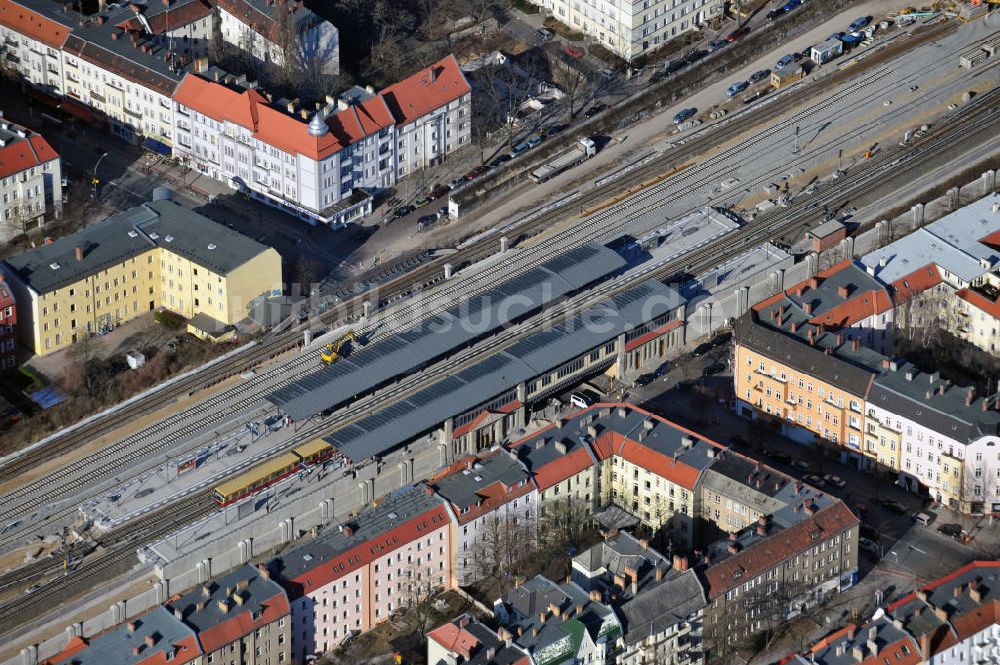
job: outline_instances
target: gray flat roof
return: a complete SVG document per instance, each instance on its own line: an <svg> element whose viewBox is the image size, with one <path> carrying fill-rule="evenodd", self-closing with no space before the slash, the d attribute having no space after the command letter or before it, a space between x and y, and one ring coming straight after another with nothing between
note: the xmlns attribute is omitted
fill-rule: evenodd
<svg viewBox="0 0 1000 665"><path fill-rule="evenodd" d="M278 595L288 600L282 585L262 576L256 568L246 565L220 577L215 578L189 592L167 602L164 606L171 611L178 609L183 613L183 621L201 633L220 624L231 620L241 612L257 613L262 612L266 605ZM233 593L241 593L243 603L237 604L232 602ZM219 605L219 601L230 601L229 611L223 611ZM240 588L241 583L247 585Z"/></svg>
<svg viewBox="0 0 1000 665"><path fill-rule="evenodd" d="M165 248L219 274L226 274L269 248L170 200L159 200L146 203L119 213L56 240L7 259L5 264L21 281L38 293L47 293L74 283L158 246ZM83 249L83 260L77 260L75 253L77 246Z"/></svg>
<svg viewBox="0 0 1000 665"><path fill-rule="evenodd" d="M498 452L476 460L472 469L465 469L451 473L436 481L429 483L437 494L457 507L460 514L467 508L475 507L483 501L479 493L482 489L498 482L510 489L531 481L531 476L521 463L504 452Z"/></svg>
<svg viewBox="0 0 1000 665"><path fill-rule="evenodd" d="M569 251L531 270L375 344L363 348L329 367L315 372L270 394L268 400L280 408L294 420L302 420L349 401L359 394L367 392L395 377L407 374L439 357L554 301L624 267L625 261L614 252L600 245L588 244Z"/></svg>
<svg viewBox="0 0 1000 665"><path fill-rule="evenodd" d="M446 419L473 409L523 382L554 369L567 361L615 339L618 335L670 311L683 301L676 291L659 282L649 280L620 293L549 329L541 331L499 352L404 399L392 403L375 413L331 433L325 440L354 462L381 454L439 425Z"/></svg>

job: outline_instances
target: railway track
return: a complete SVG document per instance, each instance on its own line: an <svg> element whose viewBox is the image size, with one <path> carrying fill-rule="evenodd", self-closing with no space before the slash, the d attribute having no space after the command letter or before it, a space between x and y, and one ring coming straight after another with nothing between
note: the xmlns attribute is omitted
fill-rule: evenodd
<svg viewBox="0 0 1000 665"><path fill-rule="evenodd" d="M100 451L89 459L90 469L60 490L49 490L44 498L47 504L56 504L82 485L98 482L112 474L107 467L128 445L151 439L142 449L127 451L132 459L154 454L163 446L159 436L165 428L195 414L200 418L171 433L173 440L203 431L214 423L231 416L232 410L246 408L259 403L261 395L296 379L302 366L316 363L311 356L303 356L263 373L263 377L287 374L293 375L261 391L248 391L246 385L239 388L248 393L234 403L229 393L212 397L188 411L173 415L151 427L125 438L115 446ZM609 239L622 230L622 224L615 221L623 210L640 209L649 202L656 200L664 188L684 184L678 195L690 194L723 175L730 168L723 166L713 170L700 169L681 174L633 195L614 208L606 209L587 218L588 236L577 241ZM801 110L792 118L774 124L752 140L725 149L712 159L719 161L751 150L765 139L780 133L818 113L826 107L826 101L822 99L811 106ZM473 290L472 285L492 282L493 276L488 270L467 280L439 287L436 296L443 308L453 304L454 298ZM4 497L10 509L0 512L0 525L10 525L20 512L17 501L38 493L42 488L29 483ZM409 304L394 312L391 320L380 322L381 331L373 334L375 340L392 333L392 321L412 318L418 309L431 316L423 305ZM552 256L554 252L527 250L511 259L520 266L511 276L515 276ZM720 128L712 127L714 138L719 139L724 128L727 132L745 131L744 115L760 114L762 109L753 106L744 113L734 115ZM865 89L887 75L885 71L878 71L860 80L847 94L863 97ZM565 242L580 234L579 229L571 227L546 238L547 245ZM780 115L786 108L776 108L776 104L794 105L796 100L788 95L763 109L768 116ZM8 542L31 527L26 524L20 529L8 529L3 536ZM76 506L67 506L52 516L64 519L74 512ZM655 163L645 167L639 172L659 173L663 164ZM672 158L680 161L692 157L684 150L671 152ZM763 174L749 184L753 186L770 180L772 174ZM599 196L615 188L610 184L593 191ZM531 223L534 228L548 226L543 217ZM694 151L701 142L695 141L685 146L687 151ZM903 79L895 84L902 87L907 81ZM229 401L226 410L218 407ZM801 160L810 153L803 153ZM0 589L4 578L0 577Z"/></svg>
<svg viewBox="0 0 1000 665"><path fill-rule="evenodd" d="M13 478L38 465L40 458L53 458L116 430L136 417L156 411L182 398L252 369L297 346L301 331L293 329L262 341L231 361L208 369L156 391L128 409L112 411L87 425L54 438L42 448L10 458L0 466L0 482ZM734 117L712 125L711 133L701 132L698 138L628 174L629 179L642 180L665 170L665 163L680 164L715 146L722 145L750 129L823 94L816 86L804 85L770 102L757 105ZM496 238L484 238L447 257L430 261L380 287L371 305L376 311L418 291L434 286L443 280L443 263L450 262L458 269L493 255L496 249ZM856 77L917 44L939 38L956 27L954 23L945 23L907 40L900 40L884 48L876 61L872 58L830 76L825 82L824 89ZM319 317L319 323L326 327L360 320L364 301L372 301L372 293L364 293L350 299ZM567 216L567 208L577 208L582 202L578 200L540 215L517 230L521 238L537 235L554 222ZM620 191L620 180L616 179L589 190L585 198L591 201L601 201ZM160 424L169 427L171 419L180 419L180 414L174 414ZM0 517L0 529L9 526L10 520Z"/></svg>
<svg viewBox="0 0 1000 665"><path fill-rule="evenodd" d="M896 179L906 179L912 171L935 161L962 140L970 138L969 126L981 131L997 131L1000 127L1000 90L995 89L979 97L960 112L942 122L929 133L906 149L890 148L838 180L835 188L797 197L791 207L770 212L714 241L641 275L668 281L681 274L710 268L741 253L755 244L814 219L822 206L837 207L866 195ZM54 597L69 597L92 588L95 580L132 569L135 547L172 532L177 526L203 517L214 510L210 490L206 489L142 517L108 534L101 543L104 550L95 558L82 562L75 572L42 585L40 593L20 597L0 607L0 632L6 632L45 611L44 605ZM352 420L370 413L372 400L385 403L432 382L420 380L406 382L387 395L378 394L335 418L340 426L346 426ZM585 299L589 302L606 297L633 282L633 278L600 287ZM444 362L443 371L456 371L483 354L471 351ZM526 332L520 326L489 345L492 353L512 344ZM331 430L328 423L320 423L300 432L302 441ZM577 302L546 313L545 318L551 320L553 315L587 305ZM435 371L436 381L444 375Z"/></svg>

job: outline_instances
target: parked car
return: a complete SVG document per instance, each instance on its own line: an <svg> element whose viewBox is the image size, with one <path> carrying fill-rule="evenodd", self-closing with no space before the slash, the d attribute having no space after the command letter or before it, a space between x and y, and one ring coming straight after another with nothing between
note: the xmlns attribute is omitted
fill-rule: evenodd
<svg viewBox="0 0 1000 665"><path fill-rule="evenodd" d="M715 375L724 372L727 366L725 362L720 361L707 366L703 369L702 376L707 377Z"/></svg>
<svg viewBox="0 0 1000 665"><path fill-rule="evenodd" d="M892 512L902 515L907 515L907 510L905 506L897 501L888 499L885 499L880 502L884 507Z"/></svg>
<svg viewBox="0 0 1000 665"><path fill-rule="evenodd" d="M714 337L710 342L711 347L718 347L723 346L729 343L732 338L732 332L724 332Z"/></svg>
<svg viewBox="0 0 1000 665"><path fill-rule="evenodd" d="M542 136L537 135L533 135L527 139L526 143L529 148L533 148L540 144L543 140Z"/></svg>
<svg viewBox="0 0 1000 665"><path fill-rule="evenodd" d="M540 40L545 41L551 40L554 36L552 32L544 28L542 28L537 30L535 34Z"/></svg>
<svg viewBox="0 0 1000 665"><path fill-rule="evenodd" d="M659 82L663 80L668 77L668 73L664 70L656 70L650 78L650 83L654 84Z"/></svg>
<svg viewBox="0 0 1000 665"><path fill-rule="evenodd" d="M761 81L765 80L769 77L771 73L771 69L763 69L755 72L748 79L753 83L757 83Z"/></svg>
<svg viewBox="0 0 1000 665"><path fill-rule="evenodd" d="M825 474L823 477L826 482L835 487L840 488L846 486L846 481L840 477L836 475L829 474Z"/></svg>
<svg viewBox="0 0 1000 665"><path fill-rule="evenodd" d="M645 373L640 375L635 379L634 383L634 387L642 387L647 385L651 383L657 376L652 373Z"/></svg>
<svg viewBox="0 0 1000 665"><path fill-rule="evenodd" d="M687 66L689 62L683 59L681 59L672 61L664 67L664 71L668 74L672 74Z"/></svg>
<svg viewBox="0 0 1000 665"><path fill-rule="evenodd" d="M763 452L766 457L772 460L788 464L791 460L791 456L783 451L777 450L773 450L765 449Z"/></svg>
<svg viewBox="0 0 1000 665"><path fill-rule="evenodd" d="M863 550L867 551L872 554L878 554L878 547L875 542L869 539L864 537L859 537L859 547Z"/></svg>
<svg viewBox="0 0 1000 665"><path fill-rule="evenodd" d="M852 510L859 518L863 518L869 512L869 507L865 504L859 502L852 505Z"/></svg>
<svg viewBox="0 0 1000 665"><path fill-rule="evenodd" d="M866 16L862 16L854 20L849 26L849 31L856 31L861 29L867 26L870 20L870 18Z"/></svg>
<svg viewBox="0 0 1000 665"><path fill-rule="evenodd" d="M437 210L437 214L439 219L444 217L448 215L448 209L446 206L442 206Z"/></svg>
<svg viewBox="0 0 1000 665"><path fill-rule="evenodd" d="M811 467L809 463L802 460L795 459L791 462L791 466L801 471L807 472L810 471Z"/></svg>
<svg viewBox="0 0 1000 665"><path fill-rule="evenodd" d="M790 54L786 54L779 59L776 63L775 69L780 69L790 64L795 61L794 57Z"/></svg>
<svg viewBox="0 0 1000 665"><path fill-rule="evenodd" d="M657 378L665 375L668 373L670 365L669 360L660 364L655 371L654 374Z"/></svg>
<svg viewBox="0 0 1000 665"><path fill-rule="evenodd" d="M429 191L427 196L432 200L436 200L448 194L450 190L448 186L441 184L437 184Z"/></svg>
<svg viewBox="0 0 1000 665"><path fill-rule="evenodd" d="M944 523L937 528L938 532L946 536L953 538L959 538L963 532L962 525L955 523Z"/></svg>
<svg viewBox="0 0 1000 665"><path fill-rule="evenodd" d="M728 41L724 39L714 40L715 41L710 42L709 47L709 52L713 52L722 48L728 45Z"/></svg>
<svg viewBox="0 0 1000 665"><path fill-rule="evenodd" d="M453 190L459 187L464 184L468 180L466 180L465 176L458 176L448 183L449 188Z"/></svg>
<svg viewBox="0 0 1000 665"><path fill-rule="evenodd" d="M422 225L426 225L431 224L438 221L438 216L435 212L435 214L424 215L418 218L418 224Z"/></svg>
<svg viewBox="0 0 1000 665"><path fill-rule="evenodd" d="M559 123L546 128L548 129L543 130L543 134L547 137L549 137L559 133L566 129L569 125L565 123Z"/></svg>
<svg viewBox="0 0 1000 665"><path fill-rule="evenodd" d="M727 42L731 43L750 33L751 31L749 28L744 26L732 32L725 38Z"/></svg>
<svg viewBox="0 0 1000 665"><path fill-rule="evenodd" d="M927 512L918 512L915 516L915 521L919 524L923 526L929 526L933 522L936 517L935 513Z"/></svg>
<svg viewBox="0 0 1000 665"><path fill-rule="evenodd" d="M777 8L769 11L766 15L766 21L772 21L780 16L785 13L783 7L781 8Z"/></svg>
<svg viewBox="0 0 1000 665"><path fill-rule="evenodd" d="M691 352L694 357L699 357L703 355L709 351L713 348L711 344L706 342L699 345Z"/></svg>
<svg viewBox="0 0 1000 665"><path fill-rule="evenodd" d="M862 523L859 528L859 534L870 539L877 539L880 535L878 530L868 524Z"/></svg>
<svg viewBox="0 0 1000 665"><path fill-rule="evenodd" d="M817 488L821 488L825 486L825 482L822 478L814 474L810 474L803 477L804 481Z"/></svg>
<svg viewBox="0 0 1000 665"><path fill-rule="evenodd" d="M685 56L685 60L690 64L696 62L701 59L708 55L708 51L696 49L690 52Z"/></svg>
<svg viewBox="0 0 1000 665"><path fill-rule="evenodd" d="M801 5L802 0L789 0L783 7L783 11L788 12L796 8Z"/></svg>
<svg viewBox="0 0 1000 665"><path fill-rule="evenodd" d="M604 111L606 107L604 104L595 104L589 108L584 112L584 116L589 119L594 117Z"/></svg>
<svg viewBox="0 0 1000 665"><path fill-rule="evenodd" d="M412 205L406 205L395 209L393 212L393 217L397 219L405 216L410 214L417 209Z"/></svg>
<svg viewBox="0 0 1000 665"><path fill-rule="evenodd" d="M431 202L432 199L428 196L424 196L413 203L414 208L419 208Z"/></svg>
<svg viewBox="0 0 1000 665"><path fill-rule="evenodd" d="M465 174L464 178L469 181L473 180L486 172L490 169L486 165L481 165L475 167L466 174Z"/></svg>
<svg viewBox="0 0 1000 665"><path fill-rule="evenodd" d="M508 154L510 158L517 156L529 149L529 147L526 143L521 143L514 145L512 149Z"/></svg>
<svg viewBox="0 0 1000 665"><path fill-rule="evenodd" d="M727 96L732 97L748 88L750 84L748 81L739 81L732 84L727 88Z"/></svg>
<svg viewBox="0 0 1000 665"><path fill-rule="evenodd" d="M592 391L586 390L580 392L571 394L569 399L571 404L572 405L581 409L584 409L599 401L599 396Z"/></svg>

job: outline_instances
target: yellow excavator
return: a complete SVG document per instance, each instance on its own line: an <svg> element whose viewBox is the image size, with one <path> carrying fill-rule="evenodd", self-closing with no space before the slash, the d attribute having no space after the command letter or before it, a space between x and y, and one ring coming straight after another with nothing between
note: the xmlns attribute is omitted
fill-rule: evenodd
<svg viewBox="0 0 1000 665"><path fill-rule="evenodd" d="M328 365L331 365L342 357L342 351L348 342L356 342L358 338L356 334L353 330L348 330L346 333L336 340L325 345L321 354L322 361Z"/></svg>

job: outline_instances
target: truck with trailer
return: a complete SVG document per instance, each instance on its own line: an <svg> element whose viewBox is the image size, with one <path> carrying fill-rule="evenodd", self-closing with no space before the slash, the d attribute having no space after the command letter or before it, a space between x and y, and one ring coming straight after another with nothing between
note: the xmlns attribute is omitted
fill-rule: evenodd
<svg viewBox="0 0 1000 665"><path fill-rule="evenodd" d="M595 141L591 138L584 137L571 147L555 156L549 161L531 172L528 176L536 183L542 183L585 161L596 154L597 150Z"/></svg>

